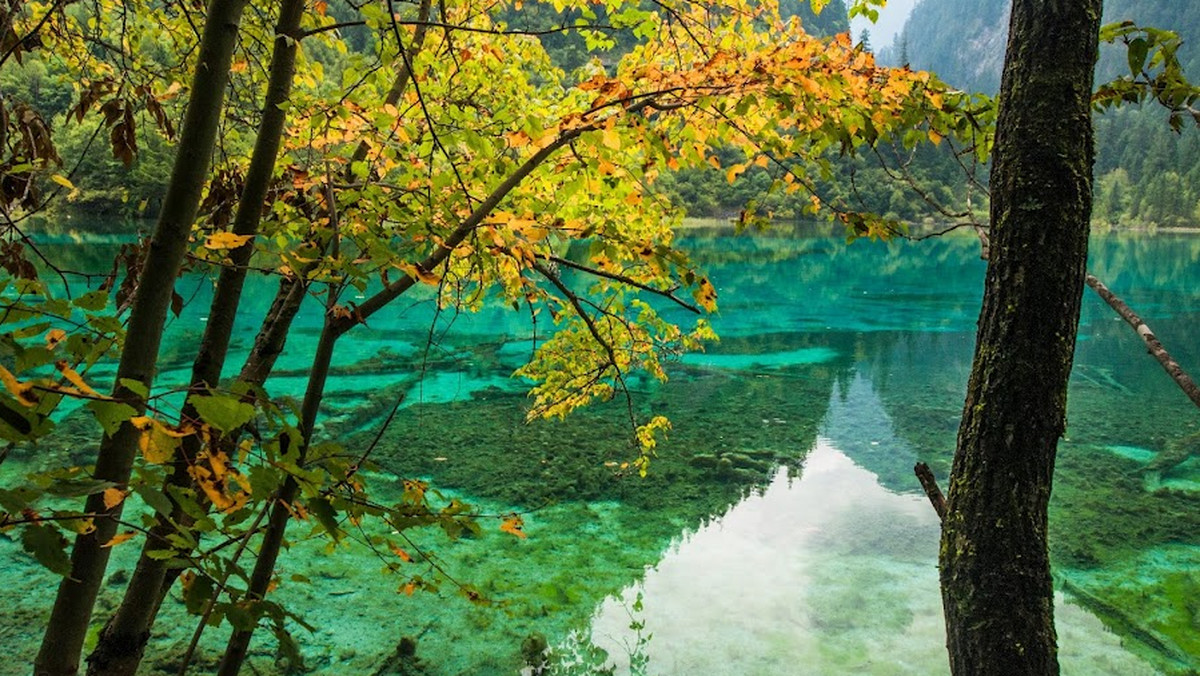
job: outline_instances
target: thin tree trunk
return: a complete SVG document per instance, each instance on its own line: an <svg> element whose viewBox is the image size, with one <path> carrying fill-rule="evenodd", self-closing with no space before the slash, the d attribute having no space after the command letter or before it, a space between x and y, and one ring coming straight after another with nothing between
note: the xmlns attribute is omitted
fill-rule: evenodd
<svg viewBox="0 0 1200 676"><path fill-rule="evenodd" d="M153 558L150 553L162 548L178 524L189 524L191 520L182 508L176 505L169 519L157 514L121 604L101 635L95 651L89 657L88 676L132 676L140 663L150 631L164 595L167 561ZM275 29L276 38L260 126L232 227L234 234L252 237L257 234L268 188L273 174L286 120L286 107L294 75L300 23L305 4L303 0L284 0ZM230 252L230 265L221 269L198 355L194 363L189 392L204 394L217 384L224 365L253 247L252 240ZM167 484L186 487L192 483L188 469L201 449L199 435L184 437ZM181 418L186 422L198 420L198 414L190 403L185 403Z"/></svg>
<svg viewBox="0 0 1200 676"><path fill-rule="evenodd" d="M190 231L198 210L202 189L206 183L244 0L212 0L203 32L193 84L172 173L146 263L142 269L112 396L144 412L145 400L122 383L127 379L151 386L166 315L176 279L185 254ZM123 503L108 509L99 494L88 497L84 511L103 515L94 519L95 531L77 537L72 553L70 574L61 582L39 653L34 662L34 674L50 676L75 675L96 597L108 562L110 548L102 546L115 535ZM93 476L122 486L128 482L141 432L126 422L112 435L102 439Z"/></svg>
<svg viewBox="0 0 1200 676"><path fill-rule="evenodd" d="M1092 133L1089 106L1102 0L1014 0L1001 94L992 178L991 247L975 355L951 478L941 546L941 577L951 670L955 675L1046 676L1059 673L1047 542L1047 512L1058 439L1064 431L1067 382L1072 365L1086 261L1091 201Z"/></svg>
<svg viewBox="0 0 1200 676"><path fill-rule="evenodd" d="M252 600L262 600L265 596L275 568L290 514L290 504L296 497L299 487L295 478L289 475L279 490L266 527L245 597ZM300 428L302 439L297 465L304 462L312 438L313 430L323 394L338 335L333 331L332 316L329 316L318 341L304 399L301 408L301 423ZM252 634L252 630L235 630L231 636L218 669L218 676L236 676L246 656Z"/></svg>
<svg viewBox="0 0 1200 676"><path fill-rule="evenodd" d="M285 345L287 334L304 298L308 288L306 269L297 277L287 277L282 280L265 319L239 377L240 381L260 385L265 382ZM385 105L397 105L411 82L411 73L408 66L416 58L423 46L427 32L432 0L422 0L417 16L418 25L407 51L407 58L401 65L393 84L384 100ZM353 164L365 160L371 147L364 139L356 148L347 167L348 175Z"/></svg>
<svg viewBox="0 0 1200 676"><path fill-rule="evenodd" d="M140 662L154 617L179 572L148 556L175 528L160 517L149 535L122 604L104 633L90 661L89 676L132 674ZM286 115L280 104L287 101L293 76L303 2L288 1L283 8L275 32L280 38L276 46L262 122L233 228L235 235L256 234L263 201L271 178ZM202 392L219 382L252 248L249 243L231 252L231 265L221 271L210 311L210 317L193 370L191 392ZM261 386L266 381L285 346L287 334L308 290L308 283L302 276L283 279L239 376L240 381ZM186 468L199 449L193 436L184 440L184 448L167 483L184 487L191 482ZM418 13L419 25L407 55L410 63L423 46L432 0L422 0ZM394 105L400 100L412 76L406 64L402 66L384 102ZM351 162L364 160L371 147L363 141L355 150ZM192 520L177 506L170 518L176 523L188 523ZM183 419L196 419L196 411L185 403ZM278 518L274 513L268 527ZM281 533L285 525L275 526Z"/></svg>
<svg viewBox="0 0 1200 676"><path fill-rule="evenodd" d="M374 294L357 307L356 318L335 317L328 311L310 372L310 378L301 410L302 446L299 463L305 457L321 401L335 344L340 337L406 292L417 283L414 277L406 275ZM584 133L599 127L594 123L563 132L558 138L536 152L492 190L456 228L417 267L431 272L445 263L458 245L531 173L556 152ZM296 494L299 485L290 476L280 489L266 530L246 596L251 599L265 599L290 513L287 506ZM236 676L247 653L252 631L234 631L230 639L218 671L219 676ZM633 113L645 108L649 103L642 102L628 107L628 112Z"/></svg>
<svg viewBox="0 0 1200 676"><path fill-rule="evenodd" d="M280 280L279 288L253 344L252 348L242 368L238 379L243 382L260 386L265 383L284 348L289 329L302 304L308 289L308 282L302 277L286 277Z"/></svg>

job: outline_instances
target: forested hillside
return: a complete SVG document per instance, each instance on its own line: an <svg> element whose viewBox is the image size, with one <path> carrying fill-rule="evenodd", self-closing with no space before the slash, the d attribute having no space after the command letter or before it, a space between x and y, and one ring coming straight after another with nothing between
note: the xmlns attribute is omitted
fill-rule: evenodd
<svg viewBox="0 0 1200 676"><path fill-rule="evenodd" d="M1162 110L1148 104L1143 110L1123 109L1097 115L1096 220L1106 224L1186 226L1200 222L1200 135L1171 133ZM881 64L908 63L914 69L930 70L962 90L993 93L998 89L1010 0L924 0L916 6L897 42L877 54ZM969 196L962 168L947 153L925 148L915 158L903 152L886 157L831 157L830 174L811 186L822 201L848 203L898 220L915 221L941 218L925 197L959 211L984 206L978 195ZM72 208L93 214L146 218L155 214L173 151L158 135L138 126L136 159L127 167L96 140L99 121L91 118L80 124L52 124L56 143L73 168ZM666 174L657 186L690 215L730 217L749 205L756 211L786 218L801 216L809 202L808 193L783 194L770 168L751 166L731 184L723 170L694 169ZM585 37L576 31L551 31L581 18L544 3L529 2L503 16L511 27L538 32L554 64L570 73L593 57L612 64L634 44L630 32L612 32L615 45L609 50L589 50ZM1174 0L1108 0L1105 21L1132 19L1140 24L1176 29L1186 40L1180 57L1194 79L1200 71L1200 3ZM61 63L34 55L0 73L0 87L14 103L35 102L55 119L65 119L73 88ZM781 14L798 17L808 32L827 36L850 29L844 1L833 0L816 16L806 0L783 0ZM1119 76L1125 67L1123 52L1112 46L1103 52L1097 81ZM324 64L326 78L339 78L346 55L317 52L311 56ZM921 192L914 191L882 167L903 167ZM335 0L328 5L331 16L350 11L344 0ZM720 158L726 167L740 159L732 149ZM352 48L356 45L353 26L346 37Z"/></svg>
<svg viewBox="0 0 1200 676"><path fill-rule="evenodd" d="M1200 217L1200 135L1188 131L1176 135L1167 126L1165 112L1149 103L1144 108L1110 111L1096 116L1097 144L1095 218L1101 222L1116 225L1194 226ZM908 63L914 69L930 70L961 89L993 93L998 90L1011 0L924 0L916 6L896 44L878 54L882 62L892 64ZM1193 79L1200 70L1200 3L1175 0L1107 0L1104 22L1132 20L1140 25L1176 30L1184 40L1179 59ZM1118 47L1105 46L1097 72L1097 82L1107 81L1128 71L1124 54Z"/></svg>

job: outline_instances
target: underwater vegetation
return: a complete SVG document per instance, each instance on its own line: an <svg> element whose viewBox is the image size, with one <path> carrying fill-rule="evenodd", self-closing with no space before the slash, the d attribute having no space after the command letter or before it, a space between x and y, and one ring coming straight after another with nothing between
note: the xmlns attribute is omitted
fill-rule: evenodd
<svg viewBox="0 0 1200 676"><path fill-rule="evenodd" d="M901 243L845 245L835 237L721 238L698 246L722 292L721 342L669 365L668 383L631 379L632 401L617 398L558 420L526 421L527 400L510 374L527 356L533 339L509 314L459 319L427 350L431 311L416 306L394 324L374 323L334 371L319 431L357 453L372 443L381 422L396 412L363 471L378 500L396 500L407 480L420 479L448 500L460 499L481 516L479 533L414 532L408 551L436 590L409 593L365 542L382 527L367 525L336 546L299 524L280 563L277 596L314 628L292 625L303 659L288 659L265 633L252 647L250 666L261 674L518 674L673 674L698 636L727 661L728 674L780 673L795 649L812 656L824 673L937 673L945 658L936 585L936 529L911 470L914 461L928 462L940 478L949 471L972 349L980 267L972 241L932 242L915 258ZM1085 297L1084 328L1071 387L1068 434L1060 446L1050 524L1066 674L1193 674L1200 670L1200 469L1197 414L1142 351L1136 336ZM1200 317L1200 283L1188 247L1178 259L1166 243L1138 239L1133 260L1109 243L1094 247L1101 267L1112 272L1180 360L1197 364L1193 330ZM35 648L48 603L24 590L50 588L52 577L8 538L0 537L6 584L0 591L0 664L23 664ZM87 415L67 415L35 452L5 462L5 473L89 462L98 435ZM144 674L175 674L196 623L177 592L168 598ZM668 415L673 423L643 479L632 466L630 405L638 416ZM794 514L762 514L764 496L809 490L832 463L871 491L851 494L839 484L807 498ZM96 617L109 613L137 551L118 546ZM304 358L282 362L273 393L293 397L306 375ZM224 636L210 629L194 662L199 671L212 670ZM703 614L688 602L720 608L722 645L696 624ZM752 635L737 629L766 604L782 620ZM768 536L809 543L808 560L789 562ZM310 317L291 340L302 355L319 322ZM715 572L729 562L747 564L762 580ZM847 502L834 521L819 522L817 506ZM522 516L524 538L499 529L510 514ZM737 537L748 520L757 550ZM480 594L476 603L460 592L467 586ZM690 555L700 568L678 570ZM164 383L179 372L172 357Z"/></svg>

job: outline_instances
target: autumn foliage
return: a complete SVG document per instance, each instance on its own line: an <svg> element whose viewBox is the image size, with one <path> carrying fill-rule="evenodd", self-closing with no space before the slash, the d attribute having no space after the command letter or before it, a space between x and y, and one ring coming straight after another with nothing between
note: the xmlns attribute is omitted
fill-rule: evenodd
<svg viewBox="0 0 1200 676"><path fill-rule="evenodd" d="M518 375L531 380L529 419L563 416L593 400L628 395L627 379L635 370L666 379L666 360L715 338L703 316L717 308L716 286L674 242L680 215L654 187L662 172L718 164L715 149L736 145L748 159L723 169L731 182L751 164L771 171L778 191L810 191L833 157L883 142L910 145L953 138L969 151L985 155L990 145L988 105L945 87L925 73L882 67L845 35L818 40L769 2L623 3L555 2L555 9L577 11L597 58L571 74L554 66L536 36L494 19L504 6L462 0L415 7L373 3L335 15L323 1L305 7L298 32L276 36L266 14L247 13L228 73L230 84L211 178L191 235L185 271L211 275L253 247L252 272L281 279L280 292L262 332L285 331L291 316L277 309L304 299L324 314L327 349L406 293L432 295L441 307L469 311L497 302L555 326ZM20 224L54 195L69 196L69 170L38 133L37 111L7 120L8 144L0 206L5 216L4 355L0 370L0 435L23 449L52 430L60 408L82 402L107 435L133 428L139 454L128 478L89 481L81 468L54 469L32 488L13 477L0 490L0 529L23 528L25 548L58 573L69 573L64 535L83 533L111 513L83 513L55 499L67 482L79 493L100 494L108 511L136 493L146 513L123 516L131 523L170 529L143 554L186 573L188 608L207 622L247 632L261 621L283 633L283 610L245 584L262 516L277 502L286 517L340 540L347 526L378 519L397 535L372 539L405 593L434 587L441 571L424 564L405 530L438 526L451 536L481 529L473 510L410 479L396 505L374 503L362 474L371 450L343 449L319 436L317 418L324 380L314 379L300 413L279 405L264 374L191 391L183 415L179 398L163 398L145 382L95 383L90 370L122 352L127 304L139 291L131 281L153 247L131 246L102 279L78 279L42 260ZM137 126L175 138L196 56L167 61L146 44L185 45L197 6L102 2L74 8L31 2L7 15L16 36L39 36L10 44L9 55L38 53L63 60L77 77L77 101L63 125L98 116L114 155L128 164L137 156ZM301 45L285 106L286 126L254 234L235 232L232 223L247 177L271 45ZM853 236L887 236L898 226L813 195L811 213L843 219ZM631 464L645 473L667 418L631 421ZM630 32L638 44L614 64L603 59L610 29ZM524 519L514 514L497 517L499 531L524 539ZM352 46L342 33L349 26L366 29L367 45ZM135 537L140 528L124 528L107 546ZM85 48L99 38L117 46L109 51ZM226 549L200 546L217 540L243 543ZM478 592L463 583L464 595L482 601ZM747 213L743 225L770 215ZM606 28L590 26L601 11Z"/></svg>

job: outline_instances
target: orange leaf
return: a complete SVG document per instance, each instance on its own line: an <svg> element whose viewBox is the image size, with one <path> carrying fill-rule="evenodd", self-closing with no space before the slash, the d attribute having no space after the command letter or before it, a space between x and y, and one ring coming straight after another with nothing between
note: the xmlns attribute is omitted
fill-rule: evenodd
<svg viewBox="0 0 1200 676"><path fill-rule="evenodd" d="M126 493L116 488L108 488L103 491L103 499L105 508L110 510L114 507L122 502L126 498Z"/></svg>
<svg viewBox="0 0 1200 676"><path fill-rule="evenodd" d="M401 548L394 544L389 542L389 547L393 553L394 553L403 561L407 563L412 561L411 556Z"/></svg>
<svg viewBox="0 0 1200 676"><path fill-rule="evenodd" d="M399 589L398 591L408 596L412 596L416 588L416 584L412 582L408 582Z"/></svg>
<svg viewBox="0 0 1200 676"><path fill-rule="evenodd" d="M49 330L44 338L48 349L54 350L60 342L66 338L66 332L58 328Z"/></svg>
<svg viewBox="0 0 1200 676"><path fill-rule="evenodd" d="M510 132L504 135L508 146L511 148L520 148L530 143L530 137L523 131L518 131Z"/></svg>
<svg viewBox="0 0 1200 676"><path fill-rule="evenodd" d="M129 531L114 535L109 541L100 546L103 548L110 548L132 539L136 536L136 532L132 531Z"/></svg>
<svg viewBox="0 0 1200 676"><path fill-rule="evenodd" d="M500 530L523 539L528 536L523 531L523 518L514 514L504 519L500 526Z"/></svg>

